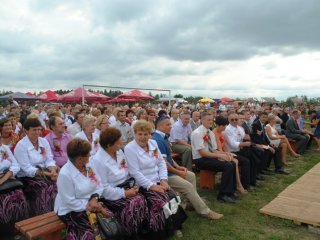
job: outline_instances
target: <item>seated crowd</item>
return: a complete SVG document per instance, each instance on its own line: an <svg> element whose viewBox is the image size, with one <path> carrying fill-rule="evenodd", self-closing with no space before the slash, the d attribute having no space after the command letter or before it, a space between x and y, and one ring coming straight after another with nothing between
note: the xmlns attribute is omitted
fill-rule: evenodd
<svg viewBox="0 0 320 240"><path fill-rule="evenodd" d="M90 223L87 212L102 213L115 218L121 225L123 234L131 239L163 239L170 235L163 207L176 194L180 195L188 209L193 209L202 217L212 220L222 219L223 215L212 210L197 192L196 176L193 171L202 170L221 172L221 178L217 196L218 200L225 203L236 203L241 194L247 194L258 187L257 181L262 181L273 172L280 174L290 174L285 168L288 164L287 153L297 158L304 154L314 138L320 150L320 114L313 111L309 122L304 121L299 110L285 108L282 114L279 108L254 110L247 107L237 112L212 109L198 110L179 109L175 108L168 114L169 110L126 106L117 108L112 106L92 105L91 107L78 105L72 107L68 105L62 107L54 105L29 109L23 103L20 109L15 105L10 108L6 114L0 117L1 152L0 171L0 189L3 184L14 179L20 180L24 186L0 190L0 234L13 231L15 222L34 216L43 214L54 210L59 217L67 225L66 239L94 239L95 233ZM181 229L183 220L174 223L172 227L177 238L183 236ZM122 183L132 179L133 183L130 187L124 187ZM304 125L310 125L315 131L307 130ZM173 152L180 156L174 159ZM294 140L295 148L290 145ZM274 170L270 169L273 161Z"/></svg>

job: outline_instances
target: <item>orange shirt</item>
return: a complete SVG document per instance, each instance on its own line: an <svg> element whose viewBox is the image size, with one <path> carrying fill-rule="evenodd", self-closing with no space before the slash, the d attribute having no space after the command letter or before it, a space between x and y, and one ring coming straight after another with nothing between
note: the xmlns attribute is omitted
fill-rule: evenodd
<svg viewBox="0 0 320 240"><path fill-rule="evenodd" d="M215 129L214 128L213 132L215 135L217 140L219 140L222 150L223 152L224 150L224 144L225 140L224 135L220 132L219 132Z"/></svg>

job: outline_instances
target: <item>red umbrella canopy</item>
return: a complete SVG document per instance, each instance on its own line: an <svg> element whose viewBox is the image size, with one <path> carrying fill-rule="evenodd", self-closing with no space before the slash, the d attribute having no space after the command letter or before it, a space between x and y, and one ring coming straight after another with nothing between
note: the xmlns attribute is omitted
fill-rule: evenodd
<svg viewBox="0 0 320 240"><path fill-rule="evenodd" d="M36 97L38 96L30 92L28 92L24 94L28 95L26 96Z"/></svg>
<svg viewBox="0 0 320 240"><path fill-rule="evenodd" d="M98 101L95 102L97 103L106 103L110 101L111 99L111 97L101 94L97 92L92 92L93 94L100 98L100 100Z"/></svg>
<svg viewBox="0 0 320 240"><path fill-rule="evenodd" d="M60 100L61 96L53 91L49 90L46 91L39 95L39 98L40 96L42 102L55 102Z"/></svg>
<svg viewBox="0 0 320 240"><path fill-rule="evenodd" d="M122 98L116 97L108 101L109 103L113 103L128 102L132 102L136 101L136 99L132 99Z"/></svg>
<svg viewBox="0 0 320 240"><path fill-rule="evenodd" d="M124 93L118 96L118 98L134 99L137 100L150 100L154 98L149 95L139 90L131 90L131 91Z"/></svg>
<svg viewBox="0 0 320 240"><path fill-rule="evenodd" d="M222 102L230 102L234 101L230 98L226 97L222 98L219 100Z"/></svg>
<svg viewBox="0 0 320 240"><path fill-rule="evenodd" d="M102 98L93 93L88 91L88 90L81 88L77 88L72 91L61 96L61 101L68 102L81 102L82 100L82 96L84 96L85 100L85 101L90 102L102 100L100 99Z"/></svg>

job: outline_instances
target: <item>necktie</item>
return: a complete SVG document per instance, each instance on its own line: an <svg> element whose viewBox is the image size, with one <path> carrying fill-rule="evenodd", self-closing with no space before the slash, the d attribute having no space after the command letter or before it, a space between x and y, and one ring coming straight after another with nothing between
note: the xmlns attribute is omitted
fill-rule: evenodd
<svg viewBox="0 0 320 240"><path fill-rule="evenodd" d="M208 148L210 152L213 152L213 147L211 139L209 132L209 130L207 131L208 139Z"/></svg>

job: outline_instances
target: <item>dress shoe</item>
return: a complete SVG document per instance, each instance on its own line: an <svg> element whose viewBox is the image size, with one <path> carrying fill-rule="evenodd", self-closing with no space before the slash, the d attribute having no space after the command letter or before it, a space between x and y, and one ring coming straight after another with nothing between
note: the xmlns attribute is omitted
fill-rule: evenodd
<svg viewBox="0 0 320 240"><path fill-rule="evenodd" d="M202 216L205 217L210 220L218 220L222 218L223 218L223 214L218 213L211 210L210 211L208 214Z"/></svg>
<svg viewBox="0 0 320 240"><path fill-rule="evenodd" d="M229 196L235 200L241 200L240 194L236 192L234 192L233 195Z"/></svg>
<svg viewBox="0 0 320 240"><path fill-rule="evenodd" d="M263 181L265 180L265 178L259 174L256 176L256 180Z"/></svg>
<svg viewBox="0 0 320 240"><path fill-rule="evenodd" d="M218 199L220 201L227 203L235 203L235 200L232 198L226 195L221 195L223 196L219 196Z"/></svg>
<svg viewBox="0 0 320 240"><path fill-rule="evenodd" d="M174 236L177 238L182 238L183 236L183 234L181 230L175 230L174 232Z"/></svg>
<svg viewBox="0 0 320 240"><path fill-rule="evenodd" d="M261 174L266 175L272 175L272 173L265 170L263 170L262 169Z"/></svg>
<svg viewBox="0 0 320 240"><path fill-rule="evenodd" d="M281 169L276 169L275 172L276 173L280 174L289 175L289 174L290 173L283 168L279 168Z"/></svg>

